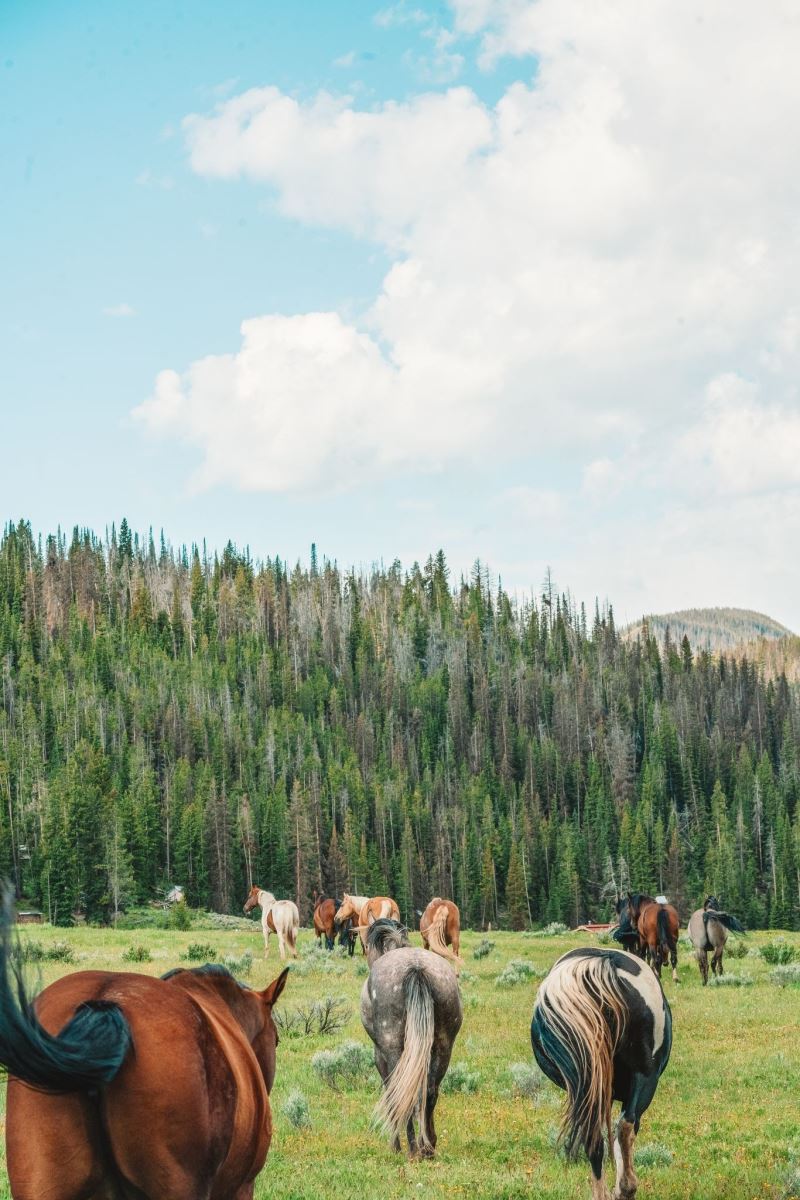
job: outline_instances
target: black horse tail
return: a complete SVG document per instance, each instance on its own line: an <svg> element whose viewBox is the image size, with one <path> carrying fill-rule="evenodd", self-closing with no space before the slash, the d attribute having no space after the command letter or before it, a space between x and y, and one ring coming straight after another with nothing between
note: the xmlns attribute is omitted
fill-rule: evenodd
<svg viewBox="0 0 800 1200"><path fill-rule="evenodd" d="M667 945L670 951L676 950L676 942L671 932L666 910L664 906L659 906L657 917L657 932L659 944Z"/></svg>
<svg viewBox="0 0 800 1200"><path fill-rule="evenodd" d="M709 910L703 913L703 919L706 924L711 920L716 921L732 932L741 933L746 933L744 927L738 919L725 912L714 910Z"/></svg>
<svg viewBox="0 0 800 1200"><path fill-rule="evenodd" d="M100 1001L89 1001L80 1005L72 1018L56 1037L48 1033L37 1019L23 976L20 960L12 939L13 907L13 890L7 885L4 890L0 920L0 1062L12 1075L37 1088L61 1093L86 1090L111 1081L119 1070L131 1043L131 1034L126 1018L116 1004Z"/></svg>

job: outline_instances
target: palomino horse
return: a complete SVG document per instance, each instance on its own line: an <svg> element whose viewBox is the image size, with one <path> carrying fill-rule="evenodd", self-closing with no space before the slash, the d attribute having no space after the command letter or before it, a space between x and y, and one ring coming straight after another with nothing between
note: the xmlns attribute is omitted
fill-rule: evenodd
<svg viewBox="0 0 800 1200"><path fill-rule="evenodd" d="M708 952L712 950L711 969L715 976L723 974L723 956L729 930L739 933L744 933L744 927L736 918L720 910L718 898L710 896L705 899L703 908L696 910L691 916L688 927L688 934L694 948L704 987L708 981Z"/></svg>
<svg viewBox="0 0 800 1200"><path fill-rule="evenodd" d="M335 919L337 925L347 919L355 919L362 944L362 948L366 953L366 933L369 927L377 919L391 919L399 922L400 918L399 907L391 897L375 897L369 898L352 896L345 893L342 904L336 914Z"/></svg>
<svg viewBox="0 0 800 1200"><path fill-rule="evenodd" d="M333 950L335 938L335 915L340 905L339 901L323 895L319 896L314 893L315 905L313 916L313 922L315 933L319 941L324 937L327 950Z"/></svg>
<svg viewBox="0 0 800 1200"><path fill-rule="evenodd" d="M436 897L429 904L420 919L419 929L425 948L453 962L457 975L463 962L459 956L460 934L460 912L454 902Z"/></svg>
<svg viewBox="0 0 800 1200"><path fill-rule="evenodd" d="M374 1113L377 1124L392 1135L392 1149L400 1151L400 1134L405 1128L411 1156L433 1157L437 1143L433 1116L440 1084L448 1068L454 1042L462 1022L462 1007L457 978L443 960L428 951L409 947L406 929L396 921L380 918L370 926L367 936L367 958L371 970L361 993L361 1020L374 1045L376 1065L385 1087ZM419 1130L415 1136L414 1119Z"/></svg>
<svg viewBox="0 0 800 1200"><path fill-rule="evenodd" d="M558 960L538 989L530 1032L535 1058L546 1075L567 1093L562 1131L568 1153L582 1145L591 1164L591 1200L612 1200L603 1175L604 1137L613 1149L617 1172L614 1200L633 1200L638 1184L634 1169L634 1143L642 1115L653 1100L659 1078L669 1061L672 1038L671 1012L658 979L646 964L618 950L593 947L572 950ZM614 1139L611 1127L613 1100L621 1100L622 1108Z"/></svg>
<svg viewBox="0 0 800 1200"><path fill-rule="evenodd" d="M13 1200L95 1200L136 1196L144 1200L249 1200L271 1143L272 1121L268 1094L274 1081L277 1034L271 1013L284 986L288 968L261 993L239 984L225 968L215 965L171 972L161 980L138 974L91 970L73 973L51 984L30 1004L19 970L9 960L9 907L4 913L0 971L0 1060L10 1072L7 1097L7 1164Z"/></svg>
<svg viewBox="0 0 800 1200"><path fill-rule="evenodd" d="M677 949L680 924L677 911L673 905L660 902L650 896L628 892L624 897L619 897L616 906L616 911L620 919L620 930L624 932L627 926L636 931L639 938L639 952L642 956L649 955L650 963L660 980L662 964L669 960L671 964L673 981L679 982L677 970Z"/></svg>
<svg viewBox="0 0 800 1200"><path fill-rule="evenodd" d="M249 913L256 905L261 907L261 921L265 947L265 958L268 958L269 935L271 931L277 933L281 961L286 959L285 947L288 945L294 957L298 957L296 942L299 929L299 913L296 904L289 900L279 900L270 892L253 885L243 907L245 913Z"/></svg>

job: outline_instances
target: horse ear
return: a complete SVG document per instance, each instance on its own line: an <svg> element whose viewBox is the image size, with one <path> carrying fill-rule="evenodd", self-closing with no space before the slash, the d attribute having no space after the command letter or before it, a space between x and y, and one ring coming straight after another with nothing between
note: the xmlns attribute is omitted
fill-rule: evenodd
<svg viewBox="0 0 800 1200"><path fill-rule="evenodd" d="M277 978L270 983L260 994L265 1002L270 1005L274 1005L277 1001L284 989L288 978L290 968L286 967Z"/></svg>

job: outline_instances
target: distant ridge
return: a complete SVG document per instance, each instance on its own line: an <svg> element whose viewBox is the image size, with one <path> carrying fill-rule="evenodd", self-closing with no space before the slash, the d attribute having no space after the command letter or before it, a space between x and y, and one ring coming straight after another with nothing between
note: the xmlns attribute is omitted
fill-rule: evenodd
<svg viewBox="0 0 800 1200"><path fill-rule="evenodd" d="M653 635L662 642L668 628L673 642L680 643L686 634L693 651L707 650L712 653L739 651L747 644L758 640L775 641L792 636L791 630L763 613L743 609L718 607L714 608L692 608L664 614L648 614L639 621L628 626L624 631L625 637L635 638L645 622Z"/></svg>

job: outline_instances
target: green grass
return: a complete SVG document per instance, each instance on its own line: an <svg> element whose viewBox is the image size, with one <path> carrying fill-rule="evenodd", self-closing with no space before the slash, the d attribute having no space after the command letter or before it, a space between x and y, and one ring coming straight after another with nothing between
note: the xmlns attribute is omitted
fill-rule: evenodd
<svg viewBox="0 0 800 1200"><path fill-rule="evenodd" d="M391 1153L387 1143L370 1129L370 1114L378 1093L378 1077L334 1092L311 1066L313 1054L353 1039L367 1044L357 1011L362 982L360 950L354 959L308 955L314 935L304 931L300 938L303 966L291 975L279 1006L289 1009L329 996L345 997L353 1015L334 1036L282 1037L272 1098L275 1132L266 1167L256 1186L256 1200L279 1197L283 1200L392 1200L417 1195L436 1200L461 1196L473 1200L588 1200L588 1164L567 1164L553 1151L552 1132L558 1124L562 1094L549 1084L534 1088L531 1100L515 1085L511 1065L531 1062L529 1027L538 978L523 979L512 987L496 986L497 977L510 961L529 961L538 972L547 969L562 952L592 939L570 934L544 938L492 932L493 949L485 958L472 957L482 935L465 934L461 949L469 968L463 990L465 1015L452 1060L462 1074L478 1073L478 1088L441 1095L437 1110L439 1153L433 1162L412 1163ZM753 978L752 986L702 989L696 965L682 946L678 988L665 973L665 985L675 1021L672 1059L641 1129L640 1198L649 1200L780 1200L796 1162L792 1152L800 1139L800 997L796 986L781 986L771 979L772 968L757 952L732 964L737 975ZM43 960L35 965L45 984L69 971L86 968L126 969L122 954L133 943L147 947L152 959L131 968L154 976L186 963L190 945L198 940L197 931L79 929L68 931L39 927L28 935L42 945L68 941L76 956L73 963ZM279 972L276 947L265 964L258 927L202 931L219 962L254 955L249 984L261 988ZM747 943L754 948L774 939L774 934L753 934ZM308 1124L289 1119L306 1100ZM0 1174L0 1199L10 1196L4 1170ZM787 934L786 941L800 951L800 935Z"/></svg>

